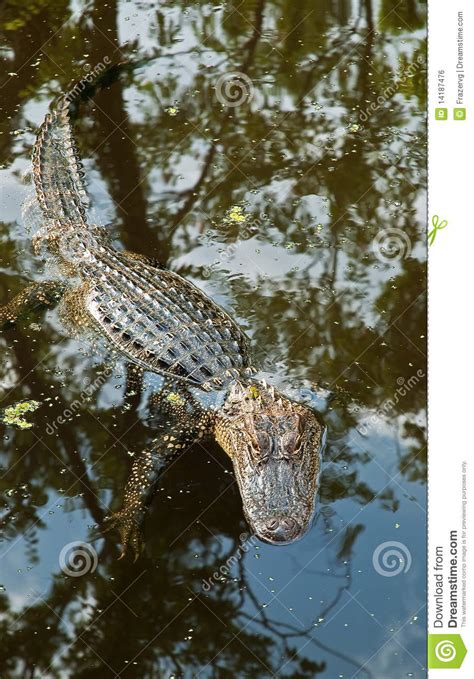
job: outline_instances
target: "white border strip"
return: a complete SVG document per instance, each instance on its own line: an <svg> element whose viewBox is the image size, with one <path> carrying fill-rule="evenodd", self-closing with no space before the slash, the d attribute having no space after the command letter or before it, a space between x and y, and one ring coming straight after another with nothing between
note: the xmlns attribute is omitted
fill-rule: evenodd
<svg viewBox="0 0 474 679"><path fill-rule="evenodd" d="M474 584L468 576L474 576L474 399L471 395L474 385L474 323L468 299L473 285L474 255L474 225L470 211L471 198L474 194L472 161L474 114L474 103L471 98L474 91L474 60L473 55L474 29L472 0L459 0L454 4L441 0L429 0L429 174L428 229L434 241L429 248L429 415L428 632L439 636L429 638L429 676L438 676L438 667L443 669L442 677L474 677ZM468 650L460 669L450 669L454 658L461 659L463 651L453 634L460 634ZM466 109L466 119L455 119L455 108ZM436 119L436 109L445 109L445 120ZM463 482L467 496L463 502ZM435 223L439 229L433 234Z"/></svg>

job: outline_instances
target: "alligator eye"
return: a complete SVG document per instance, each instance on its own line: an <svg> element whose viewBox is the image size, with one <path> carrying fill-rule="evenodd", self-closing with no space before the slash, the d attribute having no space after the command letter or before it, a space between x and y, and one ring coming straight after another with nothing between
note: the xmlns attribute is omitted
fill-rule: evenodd
<svg viewBox="0 0 474 679"><path fill-rule="evenodd" d="M268 433L264 432L258 432L257 435L258 447L262 455L268 455L271 453L272 445L272 441Z"/></svg>
<svg viewBox="0 0 474 679"><path fill-rule="evenodd" d="M247 444L247 449L249 457L249 460L254 464L252 465L258 466L258 463L261 462L261 456L260 456L258 448L256 448L251 444Z"/></svg>
<svg viewBox="0 0 474 679"><path fill-rule="evenodd" d="M291 431L284 434L281 439L283 452L286 455L297 455L299 452L301 444L301 434L297 431Z"/></svg>
<svg viewBox="0 0 474 679"><path fill-rule="evenodd" d="M256 464L265 462L272 452L272 438L265 432L258 432L253 436L251 438L251 442L247 444L247 449L251 460Z"/></svg>

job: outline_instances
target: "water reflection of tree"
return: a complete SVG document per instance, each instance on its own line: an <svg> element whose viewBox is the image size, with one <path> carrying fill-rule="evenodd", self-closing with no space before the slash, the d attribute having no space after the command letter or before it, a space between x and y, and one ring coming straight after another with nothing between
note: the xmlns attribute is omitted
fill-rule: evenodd
<svg viewBox="0 0 474 679"><path fill-rule="evenodd" d="M389 279L370 247L376 233L389 225L404 230L415 248L424 231L414 207L424 180L425 159L420 114L425 102L424 79L418 76L358 129L358 114L400 75L400 63L384 56L389 49L398 57L400 31L409 36L401 63L412 63L425 47L409 33L424 24L422 3L383 3L377 18L371 0L361 0L356 17L351 17L349 2L272 3L261 0L227 4L221 25L205 3L191 18L157 9L157 45L148 63L135 70L124 67L113 85L80 109L76 127L83 155L92 159L114 203L114 233L126 247L156 255L162 262L192 249L202 228L213 242L227 244L238 238L237 230L222 231L216 216L246 198L248 212L256 219L255 248L268 241L291 245L297 267L274 281L259 274L257 309L253 283L243 275L228 281L225 261L216 272L214 285L252 334L258 358L287 367L292 378L323 384L333 390L325 416L331 430L321 499L326 506L342 496L392 509L397 503L395 490L370 488L358 472L370 456L352 446L346 434L359 422L354 403L370 411L392 396L399 376L408 377L424 366L425 332L424 263L412 257L400 260ZM279 653L288 658L303 635L318 645L317 633L269 619L254 598L256 621L242 635L242 621L255 613L242 605L252 600L252 588L242 567L235 582L219 583L212 596L192 598L203 578L237 549L238 535L245 529L235 488L223 493L231 476L215 472L200 455L198 465L187 456L170 474L167 487L176 504L173 527L149 519L160 531L149 538L150 554L135 566L118 565L112 540L100 545L100 569L80 580L56 575L52 588L17 619L2 594L2 675L32 677L59 653L58 667L79 678L105 671L97 653L117 672L128 659L126 676L163 676L163 672L194 673L226 646L211 676L269 676L261 658L277 671ZM127 474L125 450L110 437L131 430L137 450L150 434L133 409L101 409L93 399L88 412L42 444L31 433L9 432L1 447L6 475L1 487L9 489L2 524L8 545L24 534L29 562L34 565L49 494L62 494L67 512L85 507L95 524L102 520L110 496L119 497ZM26 159L33 139L31 132L17 136L10 133L29 126L25 105L32 99L49 99L75 79L83 62L97 63L106 55L139 61L140 43L117 47L119 2L89 3L82 14L73 16L68 3L10 1L2 12L9 73L2 91L1 160ZM32 393L55 397L39 417L38 433L81 392L73 377L74 361L50 349L65 339L53 324L44 335L24 326L1 338L17 385L8 398L26 398ZM424 408L424 387L411 390L395 408L392 418L405 417L397 434L402 442L399 469L409 481L425 479L424 434L415 418ZM197 566L193 558L194 543L185 537L168 546L198 513L190 500L179 507L174 490L190 483L190 464L205 507L221 494L216 511L206 513L206 525L231 543L225 555L207 531L198 534L206 564ZM213 88L221 71L242 70L256 83L253 103L232 109L218 105ZM4 224L2 258L6 287L17 290L22 284L17 273L35 266L8 236L12 225ZM324 670L324 658L341 650L321 647L321 665L301 655L288 665L288 677L316 676ZM191 85L181 83L175 59L165 55L179 51L187 57ZM348 528L337 544L346 561L359 533ZM146 568L146 574L122 597L138 618L119 601L113 604L114 615L99 615L130 584ZM178 175L183 158L198 165L185 187ZM195 39L180 44L180 22L186 23ZM185 263L179 271L200 281L202 271ZM305 198L317 194L326 207L314 210ZM133 665L133 657L160 629L161 633ZM139 116L128 103L130 95L140 100ZM67 642L81 633L83 641L67 650ZM154 175L166 186L161 195L154 187ZM164 109L175 103L179 113L171 118ZM90 360L86 373L92 380L96 371ZM60 357L63 370L55 375Z"/></svg>
<svg viewBox="0 0 474 679"><path fill-rule="evenodd" d="M304 641L358 669L358 663L339 648L330 647L318 640L313 624L307 626L283 622L266 613L255 595L241 560L235 578L217 581L209 594L201 591L202 580L209 578L210 570L239 552L241 546L234 538L226 552L215 539L208 538L205 545L206 563L200 568L178 547L172 555L161 553L157 559L146 559L128 568L116 560L117 553L107 543L99 553L100 569L91 575L68 579L61 573L55 574L49 593L30 591L31 604L18 615L10 611L5 596L1 599L3 618L1 624L6 642L0 660L0 668L5 676L34 676L36 667L47 676L60 676L61 669L66 667L71 676L93 676L99 672L116 675L123 672L128 676L164 676L170 672L185 677L203 671L205 676L244 676L249 673L264 677L275 674L284 662L287 677L312 677L324 672L327 666L324 660L314 662L296 650ZM343 583L330 603L314 617L324 619L339 602L343 591L350 586L350 567L346 565ZM340 556L347 565L357 531L348 530L342 543ZM166 526L158 538L162 548L168 544ZM134 626L132 636L126 621Z"/></svg>

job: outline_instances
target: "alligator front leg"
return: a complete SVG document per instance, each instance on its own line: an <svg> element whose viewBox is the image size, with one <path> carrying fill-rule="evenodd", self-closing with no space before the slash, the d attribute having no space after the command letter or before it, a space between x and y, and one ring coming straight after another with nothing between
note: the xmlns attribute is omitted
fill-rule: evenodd
<svg viewBox="0 0 474 679"><path fill-rule="evenodd" d="M46 308L52 308L58 303L65 291L66 285L59 281L44 281L36 283L30 284L5 305L0 307L0 330L5 330L14 325L20 319L32 312L37 312Z"/></svg>
<svg viewBox="0 0 474 679"><path fill-rule="evenodd" d="M159 480L170 462L178 453L183 451L191 442L184 440L180 441L171 434L163 434L153 442L153 448L143 451L134 461L131 474L126 486L122 509L106 518L106 522L111 522L109 527L117 529L120 535L123 547L120 559L124 556L128 548L132 549L136 560L141 552L143 545L141 535L141 528L148 508Z"/></svg>

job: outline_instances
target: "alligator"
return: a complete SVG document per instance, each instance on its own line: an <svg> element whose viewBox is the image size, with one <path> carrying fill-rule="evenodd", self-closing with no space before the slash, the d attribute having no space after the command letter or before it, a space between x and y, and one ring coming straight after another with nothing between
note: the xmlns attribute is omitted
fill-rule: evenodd
<svg viewBox="0 0 474 679"><path fill-rule="evenodd" d="M148 448L135 455L121 510L107 517L108 526L119 530L123 555L129 547L137 556L142 547L141 528L157 483L171 461L197 440L212 436L230 457L241 496L245 518L256 537L273 544L285 544L300 538L310 526L315 510L321 454L325 429L316 413L307 404L291 399L261 378L252 362L249 341L230 315L192 283L147 256L113 248L105 228L93 224L87 214L90 204L84 180L84 171L72 129L71 104L81 90L80 86L61 96L39 129L32 155L33 176L36 198L41 210L41 227L33 238L34 253L43 255L53 265L54 279L33 283L0 309L0 327L6 329L31 311L59 306L59 316L69 334L102 339L106 345L139 371L157 374L163 378L163 388L152 397L162 416Z"/></svg>

